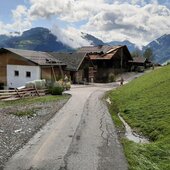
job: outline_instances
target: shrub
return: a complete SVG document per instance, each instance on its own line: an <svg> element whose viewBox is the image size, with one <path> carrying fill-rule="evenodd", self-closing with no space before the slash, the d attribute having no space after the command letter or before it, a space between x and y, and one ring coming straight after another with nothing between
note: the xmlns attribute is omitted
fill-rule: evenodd
<svg viewBox="0 0 170 170"><path fill-rule="evenodd" d="M62 83L58 81L54 82L53 83L49 85L48 90L49 93L53 95L62 95L63 90L64 92L64 87Z"/></svg>
<svg viewBox="0 0 170 170"><path fill-rule="evenodd" d="M64 87L60 86L53 86L50 90L52 95L62 95L63 90L64 92Z"/></svg>
<svg viewBox="0 0 170 170"><path fill-rule="evenodd" d="M71 87L71 83L69 82L65 83L64 86L65 90L69 90Z"/></svg>
<svg viewBox="0 0 170 170"><path fill-rule="evenodd" d="M138 66L137 68L137 72L144 72L144 68L145 70L144 66Z"/></svg>
<svg viewBox="0 0 170 170"><path fill-rule="evenodd" d="M112 73L110 73L108 77L108 81L110 82L114 82L115 80L115 75Z"/></svg>

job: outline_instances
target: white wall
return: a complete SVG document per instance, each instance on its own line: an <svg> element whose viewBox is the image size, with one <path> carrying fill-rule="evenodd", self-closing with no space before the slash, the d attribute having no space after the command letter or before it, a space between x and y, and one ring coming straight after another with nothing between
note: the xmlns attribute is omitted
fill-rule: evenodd
<svg viewBox="0 0 170 170"><path fill-rule="evenodd" d="M15 88L19 87L24 86L26 82L39 79L41 78L40 71L40 67L38 66L32 66L16 65L7 65L7 87L10 88ZM26 77L26 73L27 71L31 72L31 77ZM19 71L19 76L15 76L15 73L14 75L15 70Z"/></svg>

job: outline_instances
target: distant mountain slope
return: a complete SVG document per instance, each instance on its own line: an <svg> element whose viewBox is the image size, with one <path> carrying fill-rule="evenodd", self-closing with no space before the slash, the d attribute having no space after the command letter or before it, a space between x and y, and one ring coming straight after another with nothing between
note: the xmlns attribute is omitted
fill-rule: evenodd
<svg viewBox="0 0 170 170"><path fill-rule="evenodd" d="M40 27L36 27L24 32L23 33L21 36L16 36L8 38L2 41L0 39L0 47L7 47L14 48L31 50L40 51L67 51L72 50L70 47L57 40L57 37L51 33L48 29Z"/></svg>
<svg viewBox="0 0 170 170"><path fill-rule="evenodd" d="M132 52L136 50L138 50L138 48L135 44L130 42L131 41L126 40L124 41L112 41L106 44L113 45L113 46L116 45L126 45L128 48L130 52Z"/></svg>
<svg viewBox="0 0 170 170"><path fill-rule="evenodd" d="M1 43L9 39L10 37L6 35L0 35L0 43Z"/></svg>
<svg viewBox="0 0 170 170"><path fill-rule="evenodd" d="M90 41L91 46L92 45L104 45L105 43L101 40L97 38L92 35L84 33L82 33L82 38L87 40Z"/></svg>
<svg viewBox="0 0 170 170"><path fill-rule="evenodd" d="M148 44L148 45L144 47L144 49L149 48L151 48L153 52L153 58L155 62L162 64L169 60L170 60L170 34L166 34L164 35Z"/></svg>
<svg viewBox="0 0 170 170"><path fill-rule="evenodd" d="M59 40L58 40L57 36L52 33L51 32L49 29L40 27L36 27L26 31L21 35L17 36L12 36L0 35L0 47L5 47L12 48L23 49L39 51L73 51L76 50L70 47L70 46L63 43ZM83 33L81 33L81 38L82 38L88 41L90 45L103 45L104 43L104 42L97 38L89 34Z"/></svg>

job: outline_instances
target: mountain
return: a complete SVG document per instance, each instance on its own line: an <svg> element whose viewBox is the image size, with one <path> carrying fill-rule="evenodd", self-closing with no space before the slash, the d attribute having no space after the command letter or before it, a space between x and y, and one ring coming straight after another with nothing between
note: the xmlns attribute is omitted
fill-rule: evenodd
<svg viewBox="0 0 170 170"><path fill-rule="evenodd" d="M0 35L0 43L5 41L10 38L9 36L5 35Z"/></svg>
<svg viewBox="0 0 170 170"><path fill-rule="evenodd" d="M57 36L51 33L50 29L40 27L36 27L26 31L22 33L22 35L12 34L10 36L4 35L0 35L0 48L4 47L9 48L14 48L31 50L40 51L59 51L68 52L76 50L58 40ZM170 34L166 34L151 42L146 46L143 49L143 53L147 48L151 48L153 52L153 57L154 61L161 64L166 62L166 61L170 60ZM108 43L106 43L92 35L84 33L81 33L81 38L82 38L88 41L92 45L102 45L106 44L113 45L126 45L128 48L130 52L137 51L139 51L135 44L134 44L129 41L112 41Z"/></svg>
<svg viewBox="0 0 170 170"><path fill-rule="evenodd" d="M62 51L64 52L69 51L73 51L76 50L72 48L68 45L64 44L60 41L58 40L57 36L52 33L51 32L51 31L46 28L38 27L25 31L22 35L12 36L0 35L0 47L23 49L39 51ZM83 33L81 33L81 38L82 38L90 42L91 45L104 45L104 42L97 38L89 34Z"/></svg>
<svg viewBox="0 0 170 170"><path fill-rule="evenodd" d="M37 27L24 32L23 33L23 34L19 36L5 37L2 34L0 37L0 47L24 49L30 50L41 51L68 51L73 50L72 48L68 46L57 40L57 37L50 32L47 28Z"/></svg>
<svg viewBox="0 0 170 170"><path fill-rule="evenodd" d="M130 52L132 52L140 49L135 45L136 44L129 42L131 41L126 40L124 41L112 41L107 43L107 44L115 46L113 45L126 45L128 48Z"/></svg>
<svg viewBox="0 0 170 170"><path fill-rule="evenodd" d="M101 40L89 34L84 33L83 32L81 37L86 40L90 42L91 45L104 45L105 43Z"/></svg>
<svg viewBox="0 0 170 170"><path fill-rule="evenodd" d="M143 50L148 49L146 48L151 48L153 53L153 60L158 63L162 64L168 61L170 61L170 34L166 34L157 39L151 42L146 46L145 46Z"/></svg>

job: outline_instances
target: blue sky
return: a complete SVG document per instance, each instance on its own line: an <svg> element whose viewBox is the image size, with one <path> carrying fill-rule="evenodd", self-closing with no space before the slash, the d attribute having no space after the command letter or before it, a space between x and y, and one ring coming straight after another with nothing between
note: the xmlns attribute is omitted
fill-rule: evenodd
<svg viewBox="0 0 170 170"><path fill-rule="evenodd" d="M7 0L1 2L0 11L0 34L6 34L17 31L22 32L33 27L45 27L50 29L53 33L57 35L60 40L65 43L72 43L72 46L88 45L89 42L84 41L81 37L81 32L89 33L105 41L111 41L115 40L119 41L128 40L135 43L140 46L146 44L152 40L157 38L165 34L170 34L170 0L94 0L96 1L88 0Z"/></svg>
<svg viewBox="0 0 170 170"><path fill-rule="evenodd" d="M24 5L29 6L29 2L24 0L4 0L6 1L2 1L0 7L0 20L6 23L12 22L12 15L11 11L16 9L16 8L20 3L20 5Z"/></svg>

